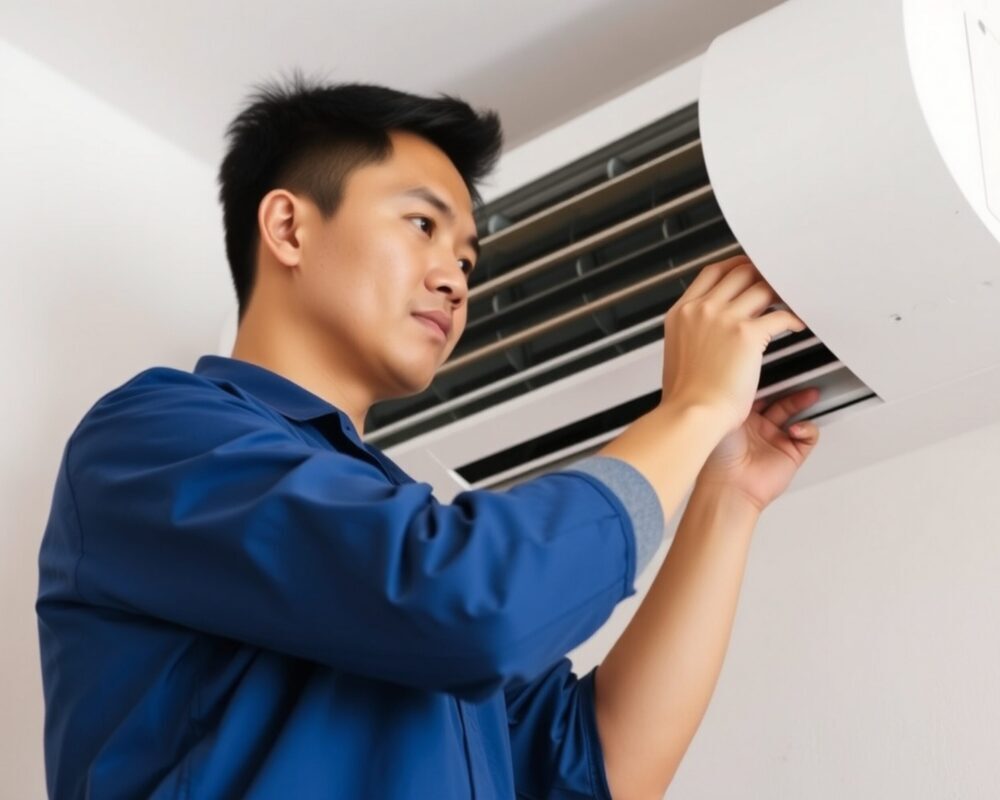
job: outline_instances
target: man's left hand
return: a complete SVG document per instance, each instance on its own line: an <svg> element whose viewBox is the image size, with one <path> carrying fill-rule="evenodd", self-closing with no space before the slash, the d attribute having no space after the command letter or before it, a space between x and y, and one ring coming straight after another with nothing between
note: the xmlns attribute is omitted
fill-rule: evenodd
<svg viewBox="0 0 1000 800"><path fill-rule="evenodd" d="M698 475L697 483L737 491L761 511L785 490L818 441L819 429L814 422L801 422L787 431L783 427L791 417L812 405L819 399L819 389L806 388L771 402L767 399L756 401L744 423L724 437L709 456Z"/></svg>

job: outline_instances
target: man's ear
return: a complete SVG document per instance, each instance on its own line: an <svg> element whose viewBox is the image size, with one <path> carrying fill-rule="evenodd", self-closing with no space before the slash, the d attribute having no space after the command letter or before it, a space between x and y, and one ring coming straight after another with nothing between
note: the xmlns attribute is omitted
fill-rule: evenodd
<svg viewBox="0 0 1000 800"><path fill-rule="evenodd" d="M301 244L299 238L306 211L304 204L298 197L284 189L273 189L263 197L258 207L258 224L261 246L266 247L277 261L286 266L295 266L299 264L302 254Z"/></svg>

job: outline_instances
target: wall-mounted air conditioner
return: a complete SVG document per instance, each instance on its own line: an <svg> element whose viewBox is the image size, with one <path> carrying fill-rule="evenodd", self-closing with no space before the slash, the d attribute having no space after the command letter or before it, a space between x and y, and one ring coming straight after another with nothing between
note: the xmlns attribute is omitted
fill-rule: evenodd
<svg viewBox="0 0 1000 800"><path fill-rule="evenodd" d="M791 0L717 38L706 53L506 154L477 219L484 251L471 288L469 322L462 339L426 393L373 406L365 436L447 502L463 487L503 487L592 453L660 399L663 315L705 264L745 251L808 330L773 341L765 354L758 397L776 396L798 387L819 385L823 397L806 415L822 427L822 442L795 480L798 487L1000 420L1000 10L988 0Z"/></svg>

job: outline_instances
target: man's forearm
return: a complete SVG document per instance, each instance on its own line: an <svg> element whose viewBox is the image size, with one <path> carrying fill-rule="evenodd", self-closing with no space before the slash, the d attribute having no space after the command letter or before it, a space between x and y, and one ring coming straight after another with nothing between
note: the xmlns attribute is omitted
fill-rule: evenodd
<svg viewBox="0 0 1000 800"><path fill-rule="evenodd" d="M752 533L761 512L743 496L697 482L667 556L633 619L597 670L595 688L596 717L610 787L615 800L649 800L662 797L700 723L718 679L731 632Z"/></svg>

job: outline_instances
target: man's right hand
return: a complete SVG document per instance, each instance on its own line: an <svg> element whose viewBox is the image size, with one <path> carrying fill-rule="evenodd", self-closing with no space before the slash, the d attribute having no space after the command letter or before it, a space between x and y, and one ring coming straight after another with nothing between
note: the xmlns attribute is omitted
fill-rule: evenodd
<svg viewBox="0 0 1000 800"><path fill-rule="evenodd" d="M782 301L746 256L739 256L705 266L682 296L667 312L664 323L663 389L661 405L707 407L720 415L726 433L739 426L749 415L759 383L764 351L773 338L786 331L802 331L807 327L799 317L785 309L762 313L769 307Z"/></svg>

